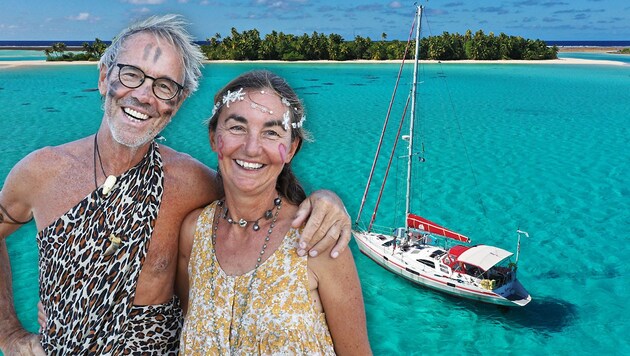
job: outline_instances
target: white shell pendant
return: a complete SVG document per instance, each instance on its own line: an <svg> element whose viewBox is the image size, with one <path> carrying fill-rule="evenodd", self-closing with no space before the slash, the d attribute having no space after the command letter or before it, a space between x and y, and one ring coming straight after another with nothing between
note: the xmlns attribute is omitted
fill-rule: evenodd
<svg viewBox="0 0 630 356"><path fill-rule="evenodd" d="M107 196L113 188L115 184L117 179L115 176L111 175L109 175L106 179L102 187L102 194L105 196Z"/></svg>
<svg viewBox="0 0 630 356"><path fill-rule="evenodd" d="M109 239L111 242L110 246L107 248L103 255L105 256L109 256L114 254L120 247L121 243L121 239L115 236L117 235L114 234L110 234Z"/></svg>

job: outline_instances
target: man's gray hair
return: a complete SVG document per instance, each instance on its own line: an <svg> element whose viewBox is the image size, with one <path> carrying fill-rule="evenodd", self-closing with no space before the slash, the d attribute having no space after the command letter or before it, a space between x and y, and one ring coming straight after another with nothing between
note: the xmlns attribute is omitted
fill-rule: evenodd
<svg viewBox="0 0 630 356"><path fill-rule="evenodd" d="M201 51L199 46L194 43L192 37L184 27L188 24L181 15L171 14L160 16L152 16L142 21L132 24L118 35L104 53L99 62L99 67L105 65L108 69L108 75L110 74L121 50L125 42L132 36L138 33L147 32L154 34L170 42L181 53L185 72L183 87L191 94L197 90L200 76L201 78L201 67L204 56Z"/></svg>

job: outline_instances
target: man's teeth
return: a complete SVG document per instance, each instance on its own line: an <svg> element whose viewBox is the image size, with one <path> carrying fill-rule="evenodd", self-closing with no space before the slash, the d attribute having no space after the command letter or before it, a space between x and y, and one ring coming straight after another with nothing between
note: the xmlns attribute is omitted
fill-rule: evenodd
<svg viewBox="0 0 630 356"><path fill-rule="evenodd" d="M145 120L149 118L149 116L145 114L139 112L129 108L125 108L123 109L125 113L133 118L140 120Z"/></svg>
<svg viewBox="0 0 630 356"><path fill-rule="evenodd" d="M236 160L236 163L240 166L246 169L258 169L264 166L262 165L264 164L257 163L253 163L247 162L240 160Z"/></svg>

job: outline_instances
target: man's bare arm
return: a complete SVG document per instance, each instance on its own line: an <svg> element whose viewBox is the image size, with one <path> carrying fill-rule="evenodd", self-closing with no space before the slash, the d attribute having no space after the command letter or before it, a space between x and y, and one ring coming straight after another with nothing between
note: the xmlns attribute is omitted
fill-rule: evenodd
<svg viewBox="0 0 630 356"><path fill-rule="evenodd" d="M32 218L32 214L29 202L29 190L26 185L29 180L28 162L33 156L29 156L15 166L6 178L4 187L0 191L1 216L0 221L0 349L7 355L45 355L40 344L38 335L30 333L24 329L17 317L13 295L11 266L5 239L12 233Z"/></svg>
<svg viewBox="0 0 630 356"><path fill-rule="evenodd" d="M14 306L13 298L11 270L5 241L1 238L0 245L0 348L5 355L45 355L41 347L38 335L30 333L23 328L17 317Z"/></svg>

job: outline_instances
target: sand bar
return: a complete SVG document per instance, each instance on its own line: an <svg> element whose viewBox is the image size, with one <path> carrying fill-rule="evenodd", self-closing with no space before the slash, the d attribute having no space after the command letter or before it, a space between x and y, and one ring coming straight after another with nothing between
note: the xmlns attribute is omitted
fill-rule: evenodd
<svg viewBox="0 0 630 356"><path fill-rule="evenodd" d="M561 58L552 60L487 60L489 61L473 60L439 61L432 60L428 61L420 61L424 63L461 64L555 64L573 64L614 65L627 65L627 63L611 60L597 60L569 58ZM205 61L204 64L215 63L285 63L289 64L293 63L340 64L357 64L355 63L366 64L400 63L400 60L377 61L373 60L335 61L293 61L289 62L281 61L270 61L268 60L254 61L215 60L217 61ZM0 61L0 69L22 66L49 66L72 65L91 65L96 66L98 62L88 61L56 62L50 62L43 60L23 60L21 61Z"/></svg>
<svg viewBox="0 0 630 356"><path fill-rule="evenodd" d="M426 61L420 61L424 63L436 63L453 64L464 63L487 64L584 64L607 65L627 65L627 63L611 60L597 60L566 58L561 58L553 60L488 60L490 61L474 60L438 61L434 60ZM351 63L371 64L388 63L400 63L400 60L387 60L383 61L365 60L341 61L329 61L325 60L315 61L293 61L289 62L281 61L265 61L267 60L251 61L216 60L214 61L206 61L203 63L308 63L315 63L319 64L326 63L336 64ZM24 60L20 61L0 61L0 69L21 66L58 65L95 65L98 63L93 61L50 62L43 60ZM599 53L615 53L627 47L598 47L576 46L558 46L559 52L576 52ZM0 46L0 49L25 50L42 49L46 47L10 47Z"/></svg>

